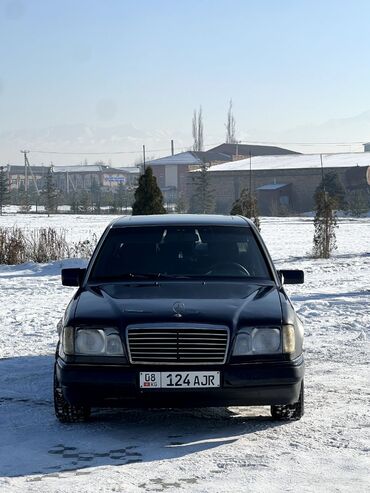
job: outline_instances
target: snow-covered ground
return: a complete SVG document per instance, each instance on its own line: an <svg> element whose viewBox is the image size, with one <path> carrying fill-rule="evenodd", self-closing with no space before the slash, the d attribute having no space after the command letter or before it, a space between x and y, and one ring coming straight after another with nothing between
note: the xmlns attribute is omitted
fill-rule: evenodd
<svg viewBox="0 0 370 493"><path fill-rule="evenodd" d="M270 218L262 220L262 234L277 265L305 269L306 283L300 286L287 286L293 301L306 325L306 414L301 421L288 424L272 423L266 407L195 410L163 410L139 411L106 410L95 413L91 422L77 425L60 425L53 415L51 392L53 353L57 338L55 327L74 289L62 287L59 276L60 266L83 264L77 259L43 265L0 266L0 424L0 491L9 492L175 492L292 492L298 490L306 492L370 492L369 469L369 353L367 339L370 323L370 219L341 220L337 232L338 250L331 260L313 260L309 258L313 232L312 218ZM113 216L59 216L51 217L16 214L0 217L0 225L16 225L29 228L49 226L66 229L69 241L77 241L95 233L100 234Z"/></svg>

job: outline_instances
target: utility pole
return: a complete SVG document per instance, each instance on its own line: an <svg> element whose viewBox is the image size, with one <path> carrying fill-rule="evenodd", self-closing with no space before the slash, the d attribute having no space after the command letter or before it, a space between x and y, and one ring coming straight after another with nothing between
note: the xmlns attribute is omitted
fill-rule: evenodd
<svg viewBox="0 0 370 493"><path fill-rule="evenodd" d="M145 145L143 145L143 170L144 174L146 170L146 158L145 149Z"/></svg>
<svg viewBox="0 0 370 493"><path fill-rule="evenodd" d="M249 172L250 170L249 178L249 182L250 194L252 194L252 154L250 151L249 156Z"/></svg>
<svg viewBox="0 0 370 493"><path fill-rule="evenodd" d="M172 138L171 140L171 154L173 157L174 153L174 142Z"/></svg>
<svg viewBox="0 0 370 493"><path fill-rule="evenodd" d="M28 190L28 168L29 164L27 155L29 152L30 151L23 150L19 151L24 155L24 170L25 184L24 182L25 192L29 191Z"/></svg>

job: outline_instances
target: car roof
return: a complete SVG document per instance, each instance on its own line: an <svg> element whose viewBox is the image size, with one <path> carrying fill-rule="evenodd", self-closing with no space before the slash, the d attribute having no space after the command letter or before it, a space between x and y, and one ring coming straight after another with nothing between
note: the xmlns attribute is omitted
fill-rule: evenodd
<svg viewBox="0 0 370 493"><path fill-rule="evenodd" d="M241 216L220 215L206 214L161 214L159 215L142 215L130 216L132 215L123 216L115 220L111 223L111 227L116 228L130 226L153 226L182 225L197 226L206 225L229 226L239 226L250 227L250 220Z"/></svg>

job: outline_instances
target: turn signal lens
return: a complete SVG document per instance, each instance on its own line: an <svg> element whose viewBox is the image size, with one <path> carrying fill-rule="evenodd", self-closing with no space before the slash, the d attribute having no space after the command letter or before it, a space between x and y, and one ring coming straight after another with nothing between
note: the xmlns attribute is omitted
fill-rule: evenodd
<svg viewBox="0 0 370 493"><path fill-rule="evenodd" d="M68 327L68 326L63 328L61 342L62 340L62 345L64 353L69 355L74 354L74 328L72 327Z"/></svg>
<svg viewBox="0 0 370 493"><path fill-rule="evenodd" d="M286 353L294 353L295 351L295 333L294 326L292 325L284 325L283 328L283 352Z"/></svg>

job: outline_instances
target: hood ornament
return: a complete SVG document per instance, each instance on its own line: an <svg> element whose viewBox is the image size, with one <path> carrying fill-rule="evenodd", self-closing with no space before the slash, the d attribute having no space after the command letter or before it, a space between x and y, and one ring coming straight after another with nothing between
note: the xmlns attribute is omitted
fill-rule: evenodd
<svg viewBox="0 0 370 493"><path fill-rule="evenodd" d="M185 312L185 304L181 302L175 302L173 306L174 316L177 318L181 318Z"/></svg>

